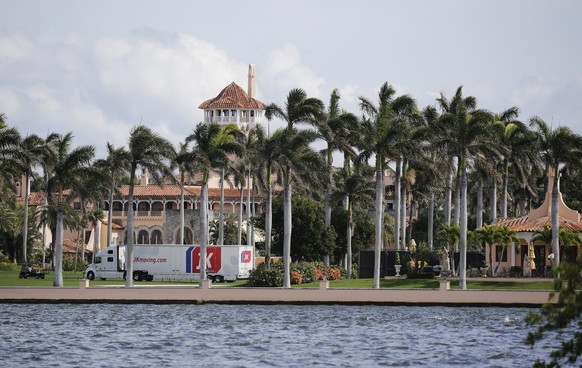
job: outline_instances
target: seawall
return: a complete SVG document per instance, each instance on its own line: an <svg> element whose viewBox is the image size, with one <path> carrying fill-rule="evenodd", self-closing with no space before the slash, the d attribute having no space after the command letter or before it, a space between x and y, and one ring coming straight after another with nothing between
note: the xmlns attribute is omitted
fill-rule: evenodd
<svg viewBox="0 0 582 368"><path fill-rule="evenodd" d="M89 280L82 280L78 288L0 288L0 303L125 303L129 304L150 303L178 303L191 304L214 303L251 304L324 304L373 305L478 306L536 307L558 300L556 295L550 301L550 291L513 290L509 291L491 290L450 290L448 281L441 281L440 289L359 289L329 288L328 282L322 281L319 288L301 289L267 288L245 288L212 286L211 281L204 281L197 287L169 286L136 286L132 288L112 287L91 287Z"/></svg>

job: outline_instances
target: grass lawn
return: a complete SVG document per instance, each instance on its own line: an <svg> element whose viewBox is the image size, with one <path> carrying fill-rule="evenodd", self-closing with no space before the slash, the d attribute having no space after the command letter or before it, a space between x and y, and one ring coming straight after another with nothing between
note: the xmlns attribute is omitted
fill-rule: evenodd
<svg viewBox="0 0 582 368"><path fill-rule="evenodd" d="M483 281L477 280L467 280L468 289L495 290L545 290L549 291L553 289L553 281L548 279L541 280L539 279L511 281L504 280L484 279ZM53 287L54 272L50 271L46 272L45 280L32 278L24 279L18 279L19 271L0 271L0 287ZM439 289L439 279L408 279L404 277L396 279L380 279L380 288L433 289ZM352 280L338 280L330 281L330 288L350 288L354 289L367 288L372 288L373 279L354 279ZM198 281L168 281L134 282L134 286L151 286L155 285L174 286L198 286ZM63 272L64 287L77 287L84 274L80 272ZM89 284L93 287L106 286L124 286L126 282L122 279L109 279L105 280L94 280ZM244 279L231 283L214 284L215 287L246 287L247 283ZM295 288L319 288L319 282L292 286ZM451 280L451 289L458 289L458 280Z"/></svg>

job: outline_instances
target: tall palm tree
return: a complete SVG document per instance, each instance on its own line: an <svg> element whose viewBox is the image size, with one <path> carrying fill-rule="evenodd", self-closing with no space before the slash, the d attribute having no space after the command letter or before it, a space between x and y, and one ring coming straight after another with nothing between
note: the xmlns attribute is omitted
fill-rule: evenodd
<svg viewBox="0 0 582 368"><path fill-rule="evenodd" d="M62 263L63 261L63 229L64 231L63 219L64 193L65 189L70 189L73 193L77 193L82 190L83 182L83 178L89 173L90 169L89 165L94 155L95 148L92 146L81 146L76 148L72 148L72 142L73 136L71 132L64 135L59 135L55 138L52 146L53 150L50 152L52 168L52 172L47 184L49 201L52 198L51 193L56 192L57 198L56 204L57 208L55 252L55 273L53 286L58 287L63 287Z"/></svg>
<svg viewBox="0 0 582 368"><path fill-rule="evenodd" d="M284 189L284 220L283 249L284 271L283 287L287 288L291 288L290 277L292 216L291 206L292 192L292 186L295 185L299 187L303 185L313 188L317 188L322 186L326 179L324 176L327 171L325 160L321 155L310 148L310 144L314 142L317 137L316 132L305 130L298 130L294 128L278 129L273 135L272 139L276 141L277 151L273 161L281 175Z"/></svg>
<svg viewBox="0 0 582 368"><path fill-rule="evenodd" d="M534 117L530 119L530 126L536 128L540 150L548 171L552 169L552 176L549 177L553 180L552 187L551 205L552 241L552 251L554 254L555 267L559 266L560 260L559 229L559 181L560 173L566 166L579 167L581 164L580 157L582 157L582 136L575 133L569 128L560 126L554 129L539 117Z"/></svg>
<svg viewBox="0 0 582 368"><path fill-rule="evenodd" d="M322 100L308 97L304 90L297 88L290 91L286 99L285 109L273 103L266 107L265 116L269 121L275 116L288 124L286 130L275 132L280 145L276 163L282 175L284 190L284 235L283 239L284 279L283 286L290 289L290 259L292 214L291 210L292 178L298 178L301 173L312 178L317 176L317 172L307 172L309 167L314 168L322 159L309 148L309 144L318 136L314 134L301 132L295 129L295 125L302 123L316 126L324 111L324 106ZM305 158L305 162L300 162L301 158Z"/></svg>
<svg viewBox="0 0 582 368"><path fill-rule="evenodd" d="M179 237L178 244L185 244L185 234L184 230L185 224L185 185L186 175L188 175L191 179L195 174L197 170L197 162L189 160L189 151L187 142L180 143L180 144L172 164L178 168L180 178L179 182L180 188L180 222Z"/></svg>
<svg viewBox="0 0 582 368"><path fill-rule="evenodd" d="M220 125L216 123L199 123L191 134L186 138L186 142L194 144L188 159L191 161L196 161L202 174L202 178L200 200L200 280L207 280L206 267L205 268L206 257L206 253L208 242L208 181L211 170L215 169L219 169L225 166L229 159L228 154L241 154L241 146L236 140L240 133L237 124Z"/></svg>
<svg viewBox="0 0 582 368"><path fill-rule="evenodd" d="M20 143L19 150L16 161L19 168L22 172L24 177L23 190L24 202L23 231L22 235L23 243L23 264L28 262L27 254L28 232L28 223L29 217L28 213L29 207L29 192L30 178L33 172L34 166L40 162L44 149L44 143L43 139L34 134L26 137Z"/></svg>
<svg viewBox="0 0 582 368"><path fill-rule="evenodd" d="M341 112L339 105L340 95L337 89L334 89L331 94L328 110L326 114L321 114L321 120L317 121L317 128L321 138L327 143L327 147L325 151L328 168L328 180L325 197L325 227L331 227L331 203L334 184L333 179L333 152L338 150L348 156L355 157L355 152L349 139L349 134L352 126L357 125L357 117L351 113L345 112ZM327 254L323 262L328 266L330 256Z"/></svg>
<svg viewBox="0 0 582 368"><path fill-rule="evenodd" d="M175 151L171 143L144 125L137 125L131 129L129 138L127 154L122 155L126 161L123 167L128 167L130 176L128 200L127 227L126 262L126 279L125 288L133 287L133 256L134 234L134 205L133 201L136 172L139 167L146 171L153 179L157 184L161 184L164 177L171 177L170 162L175 158Z"/></svg>
<svg viewBox="0 0 582 368"><path fill-rule="evenodd" d="M380 288L380 254L383 241L383 226L384 212L383 208L384 194L384 185L383 178L385 168L389 159L400 157L396 148L403 141L406 134L406 121L398 116L407 111L411 111L416 107L413 99L406 95L394 97L396 92L391 85L385 83L380 87L378 106L365 97L360 97L360 106L364 115L362 124L363 144L360 158L366 161L375 154L376 185L375 216L375 255L373 288ZM398 210L395 208L395 222L398 217ZM395 234L400 231L395 223ZM395 197L395 203L400 202ZM397 177L396 182L401 178Z"/></svg>
<svg viewBox="0 0 582 368"><path fill-rule="evenodd" d="M275 161L279 152L278 141L276 138L265 136L265 133L262 127L258 126L256 131L257 141L257 151L256 151L259 169L258 172L258 179L261 186L266 192L267 196L267 202L265 208L265 263L267 267L270 267L270 260L272 237L272 199L273 195L272 184L272 178L275 168Z"/></svg>
<svg viewBox="0 0 582 368"><path fill-rule="evenodd" d="M374 188L370 185L374 172L374 168L367 166L361 167L357 167L356 173L350 173L348 168L344 168L340 171L336 173L336 191L334 197L338 200L342 200L347 197L347 209L346 213L347 217L346 238L346 279L352 279L352 264L353 260L352 251L352 236L355 225L353 221L353 206L355 202L365 205L365 203L372 203L374 198Z"/></svg>
<svg viewBox="0 0 582 368"><path fill-rule="evenodd" d="M467 242L467 169L471 161L495 156L500 157L501 151L492 143L493 129L493 115L486 110L474 110L473 98L470 104L465 103L466 99L462 99L462 87L459 87L454 100L456 104L455 108L443 114L440 119L442 128L438 132L435 144L440 147L447 147L455 156L457 160L457 179L459 183L460 201L459 215L460 235L459 247L460 251L460 262L459 266L460 284L460 289L466 289L466 264Z"/></svg>
<svg viewBox="0 0 582 368"><path fill-rule="evenodd" d="M115 148L114 145L108 142L107 145L107 156L105 159L97 160L94 165L99 168L105 180L108 194L109 208L107 215L107 221L108 225L107 230L107 246L111 245L112 234L113 198L114 194L120 194L119 187L121 183L123 176L127 175L129 170L129 154L124 147Z"/></svg>

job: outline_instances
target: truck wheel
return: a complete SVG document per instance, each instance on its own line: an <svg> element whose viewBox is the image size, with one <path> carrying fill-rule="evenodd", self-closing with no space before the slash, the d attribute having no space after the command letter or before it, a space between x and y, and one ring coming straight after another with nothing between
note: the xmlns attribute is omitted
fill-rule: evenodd
<svg viewBox="0 0 582 368"><path fill-rule="evenodd" d="M94 280L95 276L94 272L93 271L89 271L87 274L87 279L90 280Z"/></svg>
<svg viewBox="0 0 582 368"><path fill-rule="evenodd" d="M224 280L223 276L219 275L216 275L214 278L215 282L218 283L222 283Z"/></svg>
<svg viewBox="0 0 582 368"><path fill-rule="evenodd" d="M141 275L138 273L134 273L133 278L134 281L141 281L142 279Z"/></svg>
<svg viewBox="0 0 582 368"><path fill-rule="evenodd" d="M41 279L45 279L45 275L43 274L41 277Z"/></svg>

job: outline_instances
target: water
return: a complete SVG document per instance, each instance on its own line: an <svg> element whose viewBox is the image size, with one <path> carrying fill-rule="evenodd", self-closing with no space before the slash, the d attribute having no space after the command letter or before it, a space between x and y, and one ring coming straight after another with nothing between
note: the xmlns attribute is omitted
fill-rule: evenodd
<svg viewBox="0 0 582 368"><path fill-rule="evenodd" d="M530 367L535 359L548 357L549 347L541 345L532 350L522 342L528 332L523 321L530 309L514 308L411 307L381 306L257 305L127 305L107 304L89 305L48 305L2 304L0 308L0 366L21 368L46 366L75 367L294 367L315 366L360 367L392 366L399 367L448 367Z"/></svg>

